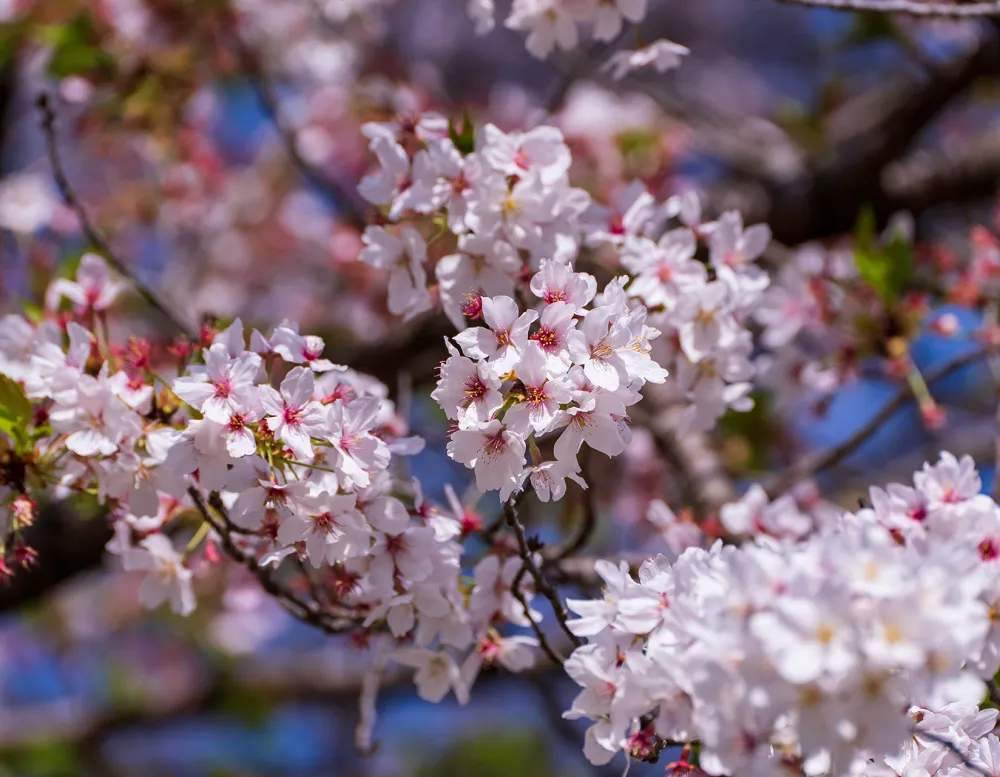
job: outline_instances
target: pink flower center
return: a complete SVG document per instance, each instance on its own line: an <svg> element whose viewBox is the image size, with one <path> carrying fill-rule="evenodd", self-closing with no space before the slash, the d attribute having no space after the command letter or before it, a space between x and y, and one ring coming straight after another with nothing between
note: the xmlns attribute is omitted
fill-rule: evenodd
<svg viewBox="0 0 1000 777"><path fill-rule="evenodd" d="M494 436L486 439L483 449L484 455L488 458L495 458L501 456L507 449L507 443L502 431Z"/></svg>
<svg viewBox="0 0 1000 777"><path fill-rule="evenodd" d="M556 349L559 345L559 336L554 330L543 328L531 335L531 339L534 340L546 351Z"/></svg>
<svg viewBox="0 0 1000 777"><path fill-rule="evenodd" d="M330 534L333 529L339 525L336 520L329 512L325 512L319 515L312 516L313 526L314 533L325 534Z"/></svg>
<svg viewBox="0 0 1000 777"><path fill-rule="evenodd" d="M542 386L525 386L525 392L528 403L533 406L537 406L542 404L549 398L543 384Z"/></svg>
<svg viewBox="0 0 1000 777"><path fill-rule="evenodd" d="M468 378L464 385L464 405L467 406L480 400L484 397L487 392L487 387L478 375L473 375Z"/></svg>
<svg viewBox="0 0 1000 777"><path fill-rule="evenodd" d="M408 546L404 534L392 536L386 538L386 549L389 554L393 556L396 556L406 551Z"/></svg>

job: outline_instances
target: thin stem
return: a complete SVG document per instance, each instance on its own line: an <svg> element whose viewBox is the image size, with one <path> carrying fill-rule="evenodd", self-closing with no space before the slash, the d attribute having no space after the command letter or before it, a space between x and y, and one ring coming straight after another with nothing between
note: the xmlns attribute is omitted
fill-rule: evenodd
<svg viewBox="0 0 1000 777"><path fill-rule="evenodd" d="M865 424L853 434L841 443L826 451L818 452L802 459L800 464L793 467L773 480L766 488L766 492L772 499L784 493L797 483L841 462L868 440L893 415L913 398L912 388L908 385L904 387ZM988 348L982 347L955 357L923 377L925 384L929 386L962 368L982 359L988 355Z"/></svg>
<svg viewBox="0 0 1000 777"><path fill-rule="evenodd" d="M193 535L186 548L184 555L186 556L192 553L201 543L205 538L212 527L210 523L206 522L202 522L195 534Z"/></svg>
<svg viewBox="0 0 1000 777"><path fill-rule="evenodd" d="M231 524L225 507L216 491L209 494L207 506L197 487L190 486L188 492L202 517L218 534L223 548L227 555L242 565L257 578L264 590L275 598L283 608L296 618L329 634L340 634L357 626L359 621L345 613L342 619L334 618L322 609L319 603L301 598L287 587L275 580L268 570L261 566L254 556L245 552L234 543L230 531ZM218 517L212 515L213 510Z"/></svg>
<svg viewBox="0 0 1000 777"><path fill-rule="evenodd" d="M75 214L85 237L95 249L99 251L118 273L129 280L137 292L175 328L192 340L198 340L198 333L178 316L164 298L151 288L139 280L132 271L116 254L106 240L94 227L84 207L75 194L66 174L58 148L55 131L55 114L47 93L42 93L37 96L36 105L41 114L41 126L45 139L46 150L55 182L64 202Z"/></svg>
<svg viewBox="0 0 1000 777"><path fill-rule="evenodd" d="M557 593L550 583L546 580L534 559L534 554L528 543L524 528L517 515L516 507L518 499L524 492L519 495L513 496L504 503L504 514L508 525L514 532L518 544L519 554L524 566L534 579L536 590L540 593L549 601L557 621L574 646L578 646L583 643L569 628L567 624L568 615Z"/></svg>
<svg viewBox="0 0 1000 777"><path fill-rule="evenodd" d="M511 583L511 593L521 605L525 614L542 650L554 664L561 665L565 660L550 644L547 637L540 624L531 615L530 606L521 588L522 581L528 570L527 564L523 564Z"/></svg>
<svg viewBox="0 0 1000 777"><path fill-rule="evenodd" d="M315 464L291 460L284 457L274 457L274 460L286 464L294 466L300 466L325 472L336 474L338 474L335 469Z"/></svg>
<svg viewBox="0 0 1000 777"><path fill-rule="evenodd" d="M288 157L299 171L308 181L331 197L347 223L360 231L364 230L367 224L366 211L368 206L360 197L353 182L345 183L319 171L303 157L299 151L294 128L287 125L280 111L277 93L262 65L258 54L238 36L234 36L234 42L243 67L249 75L251 86L263 111L277 131Z"/></svg>

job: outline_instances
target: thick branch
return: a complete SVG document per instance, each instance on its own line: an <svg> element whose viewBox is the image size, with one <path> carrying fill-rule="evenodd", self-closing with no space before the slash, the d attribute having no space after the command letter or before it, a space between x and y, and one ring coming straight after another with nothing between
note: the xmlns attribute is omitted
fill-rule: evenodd
<svg viewBox="0 0 1000 777"><path fill-rule="evenodd" d="M860 11L904 14L913 16L967 18L994 16L1000 16L1000 1L962 3L956 2L923 2L919 0L781 0L783 2L817 8L848 11Z"/></svg>
<svg viewBox="0 0 1000 777"><path fill-rule="evenodd" d="M833 145L812 161L803 175L788 181L764 182L768 201L763 212L755 215L767 219L777 240L792 245L853 230L860 207L870 204L882 223L899 208L909 206L914 212L941 200L942 192L926 189L932 198L919 199L911 187L907 199L892 188L891 179L882 176L888 164L904 156L925 127L958 97L966 92L979 78L1000 73L1000 39L991 25L972 52L934 70L929 76L923 72L905 72L885 86L878 87L848 103L829 120L827 128Z"/></svg>

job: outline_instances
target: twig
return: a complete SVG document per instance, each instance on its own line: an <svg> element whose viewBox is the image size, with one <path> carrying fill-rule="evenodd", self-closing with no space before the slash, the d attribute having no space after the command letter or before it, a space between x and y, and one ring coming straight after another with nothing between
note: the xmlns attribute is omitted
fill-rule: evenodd
<svg viewBox="0 0 1000 777"><path fill-rule="evenodd" d="M65 204L74 212L87 240L99 251L118 273L129 280L138 293L176 329L196 343L199 339L199 332L181 320L164 298L137 278L131 269L116 254L105 239L92 224L84 207L75 194L66 174L58 148L55 130L55 114L47 93L42 93L37 96L36 104L41 116L40 124L44 135L47 154L55 182Z"/></svg>
<svg viewBox="0 0 1000 777"><path fill-rule="evenodd" d="M218 520L214 517L196 487L190 486L188 492L202 518L211 525L219 536L224 550L233 559L242 565L257 578L264 590L276 599L283 608L299 620L316 627L328 634L341 634L358 624L347 617L338 621L322 610L317 603L305 600L275 580L269 572L259 564L256 558L239 548L233 541L228 527L230 523L224 506L217 493L213 492L209 495L209 503L219 515Z"/></svg>
<svg viewBox="0 0 1000 777"><path fill-rule="evenodd" d="M1000 16L1000 4L997 0L981 2L964 3L942 2L921 2L917 0L782 0L782 2L820 8L849 11L862 11L905 14L914 16L933 17L951 17L964 18L994 16Z"/></svg>
<svg viewBox="0 0 1000 777"><path fill-rule="evenodd" d="M364 230L367 223L365 214L367 206L358 193L353 183L344 183L320 171L306 160L299 151L294 128L286 123L281 113L275 88L269 79L256 53L238 36L234 36L234 42L240 59L249 76L252 89L265 114L274 126L292 163L308 181L331 197L346 221L360 231Z"/></svg>
<svg viewBox="0 0 1000 777"><path fill-rule="evenodd" d="M522 581L528 570L527 564L523 564L513 579L511 585L511 593L521 605L532 629L536 636L542 650L553 663L557 665L563 664L565 660L550 644L546 635L540 624L531 616L529 604L521 588Z"/></svg>
<svg viewBox="0 0 1000 777"><path fill-rule="evenodd" d="M532 550L527 540L524 527L518 518L516 508L518 496L513 496L504 503L504 513L508 525L514 532L517 541L520 557L527 572L534 579L536 590L548 600L553 610L555 617L561 628L575 646L582 644L580 639L570 630L567 624L568 615L557 593L550 583L546 580L534 559ZM536 629L541 643L542 640L541 629ZM551 647L546 652L551 652Z"/></svg>
<svg viewBox="0 0 1000 777"><path fill-rule="evenodd" d="M793 467L773 480L765 489L769 497L773 499L782 494L797 483L841 462L867 440L894 414L911 400L913 396L909 386L905 386L864 425L844 441L828 450L816 453L801 460L800 464ZM961 368L977 361L988 355L988 349L982 347L955 357L924 376L928 386L946 377Z"/></svg>
<svg viewBox="0 0 1000 777"><path fill-rule="evenodd" d="M955 743L946 738L925 730L914 728L912 732L914 736L928 740L940 745L947 749L961 761L962 765L983 777L992 777L991 773L983 765L975 763L968 758Z"/></svg>
<svg viewBox="0 0 1000 777"><path fill-rule="evenodd" d="M682 408L676 407L654 412L647 411L643 405L630 407L629 413L634 422L647 428L653 436L655 444L677 477L685 500L693 507L698 518L705 519L715 514L722 505L735 499L737 495L734 485L719 455L712 447L705 434L693 432L681 435L676 432L677 416Z"/></svg>
<svg viewBox="0 0 1000 777"><path fill-rule="evenodd" d="M543 563L547 564L561 561L573 555L585 547L590 540L596 527L597 519L597 514L594 495L592 489L582 489L581 498L582 515L574 533L562 546L543 549ZM586 464L590 454L585 453L583 468L586 475Z"/></svg>

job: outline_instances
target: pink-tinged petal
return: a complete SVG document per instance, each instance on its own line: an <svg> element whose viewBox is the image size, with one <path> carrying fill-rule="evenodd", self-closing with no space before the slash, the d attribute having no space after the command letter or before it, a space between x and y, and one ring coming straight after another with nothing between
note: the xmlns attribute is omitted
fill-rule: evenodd
<svg viewBox="0 0 1000 777"><path fill-rule="evenodd" d="M253 382L259 372L262 361L260 355L250 352L242 355L236 359L231 368L231 374L233 382L239 384L248 384Z"/></svg>
<svg viewBox="0 0 1000 777"><path fill-rule="evenodd" d="M229 399L225 397L216 396L214 394L202 403L201 411L205 418L221 424L228 424L231 416L231 408Z"/></svg>
<svg viewBox="0 0 1000 777"><path fill-rule="evenodd" d="M468 328L454 336L454 340L460 347L465 355L473 359L487 358L493 355L497 349L496 337L490 329L476 326Z"/></svg>
<svg viewBox="0 0 1000 777"><path fill-rule="evenodd" d="M386 621L393 635L398 638L404 636L413 628L415 621L414 609L408 604L394 606L390 608L387 616Z"/></svg>
<svg viewBox="0 0 1000 777"><path fill-rule="evenodd" d="M592 414L589 422L583 430L584 437L589 446L610 457L620 454L625 447L616 423L609 416Z"/></svg>
<svg viewBox="0 0 1000 777"><path fill-rule="evenodd" d="M251 431L246 428L239 429L230 431L227 437L227 450L230 456L234 458L239 458L253 454L256 450L256 441Z"/></svg>
<svg viewBox="0 0 1000 777"><path fill-rule="evenodd" d="M215 389L212 384L188 378L178 378L174 383L172 389L175 394L185 403L195 408L200 410L204 402L214 395Z"/></svg>
<svg viewBox="0 0 1000 777"><path fill-rule="evenodd" d="M139 590L139 598L144 607L149 609L153 609L157 607L169 598L172 586L170 581L156 574L151 574L142 581Z"/></svg>
<svg viewBox="0 0 1000 777"><path fill-rule="evenodd" d="M201 457L199 463L199 481L204 488L210 491L222 491L226 486L229 472L227 459L222 457Z"/></svg>
<svg viewBox="0 0 1000 777"><path fill-rule="evenodd" d="M506 330L513 326L518 317L518 308L516 302L508 296L499 296L491 298L485 296L482 301L484 321L492 330Z"/></svg>
<svg viewBox="0 0 1000 777"><path fill-rule="evenodd" d="M620 382L620 377L615 365L608 359L590 359L584 365L584 372L588 380L596 386L604 389L608 391L615 391L619 388Z"/></svg>
<svg viewBox="0 0 1000 777"><path fill-rule="evenodd" d="M484 433L479 430L458 430L453 434L448 446L448 452L454 460L464 464L468 467L473 466L477 458L481 455L484 442Z"/></svg>
<svg viewBox="0 0 1000 777"><path fill-rule="evenodd" d="M72 433L66 440L66 447L72 452L81 456L110 455L117 451L118 446L96 429L87 429Z"/></svg>
<svg viewBox="0 0 1000 777"><path fill-rule="evenodd" d="M305 433L299 424L293 425L286 425L281 433L280 439L286 443L292 450L298 458L307 460L312 458L313 454L313 447L309 435Z"/></svg>
<svg viewBox="0 0 1000 777"><path fill-rule="evenodd" d="M284 410L284 401L280 393L272 387L267 385L262 385L258 387L258 398L265 411L268 415L279 416L283 414Z"/></svg>
<svg viewBox="0 0 1000 777"><path fill-rule="evenodd" d="M575 461L578 452L582 444L584 437L583 433L575 421L571 422L556 441L554 448L554 453L557 459L561 461Z"/></svg>
<svg viewBox="0 0 1000 777"><path fill-rule="evenodd" d="M765 224L759 224L749 227L744 233L744 246L743 250L744 256L747 260L751 260L755 259L761 255L767 247L771 239L771 229Z"/></svg>
<svg viewBox="0 0 1000 777"><path fill-rule="evenodd" d="M315 378L312 370L304 367L296 367L291 370L281 383L281 392L287 400L288 404L296 408L302 408L311 400L315 385Z"/></svg>

